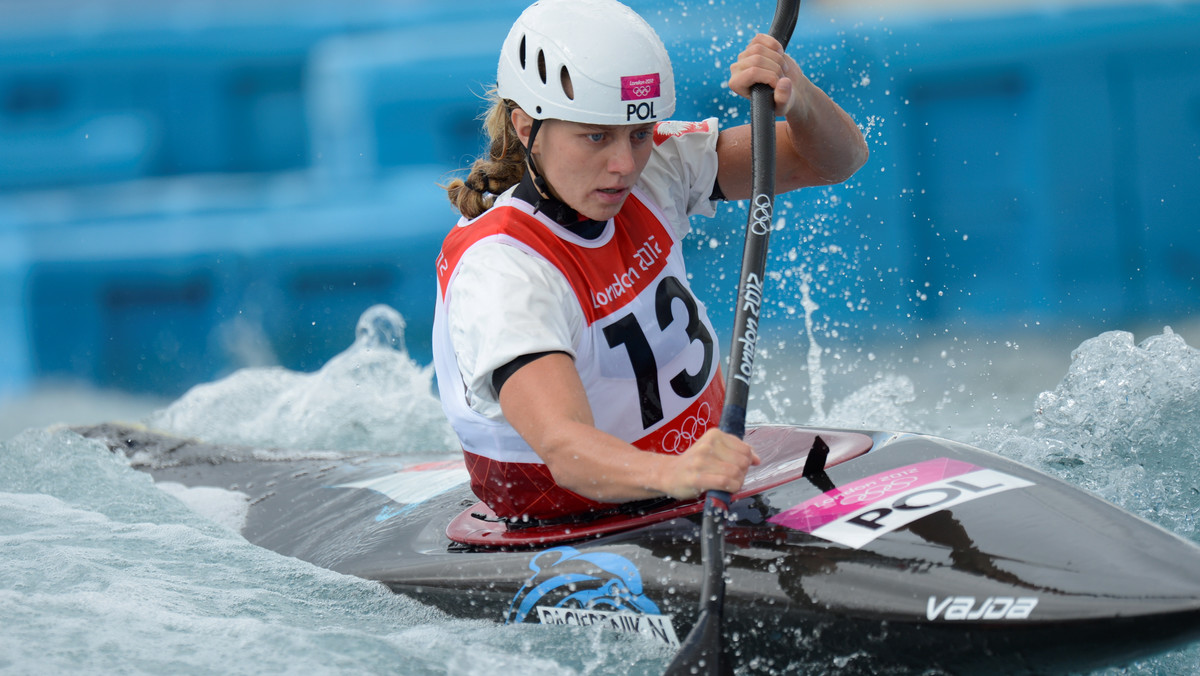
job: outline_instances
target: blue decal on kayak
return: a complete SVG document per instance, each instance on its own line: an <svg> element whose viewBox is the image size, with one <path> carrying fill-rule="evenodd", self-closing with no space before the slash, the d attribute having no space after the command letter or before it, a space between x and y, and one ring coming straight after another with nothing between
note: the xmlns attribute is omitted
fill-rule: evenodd
<svg viewBox="0 0 1200 676"><path fill-rule="evenodd" d="M641 576L635 565L627 558L612 553L600 552L581 553L573 547L563 546L539 552L529 563L532 574L515 596L506 615L505 623L522 622L539 605L555 607L632 612L646 614L660 614L657 605L644 595Z"/></svg>
<svg viewBox="0 0 1200 676"><path fill-rule="evenodd" d="M405 513L411 510L416 505L407 505L400 507L394 507L391 505L384 505L374 519L377 522L381 522L391 518Z"/></svg>

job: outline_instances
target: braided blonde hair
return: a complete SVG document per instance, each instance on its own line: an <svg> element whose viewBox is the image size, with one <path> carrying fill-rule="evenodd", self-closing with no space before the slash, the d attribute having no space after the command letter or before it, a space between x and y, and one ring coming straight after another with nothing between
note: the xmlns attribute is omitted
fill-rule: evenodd
<svg viewBox="0 0 1200 676"><path fill-rule="evenodd" d="M491 104L483 119L483 128L490 141L487 155L479 157L474 161L466 178L453 180L444 188L451 203L460 214L468 218L478 217L494 204L496 196L519 182L525 173L525 150L511 122L511 113L516 107L515 103L500 98L496 89L492 88L486 95Z"/></svg>

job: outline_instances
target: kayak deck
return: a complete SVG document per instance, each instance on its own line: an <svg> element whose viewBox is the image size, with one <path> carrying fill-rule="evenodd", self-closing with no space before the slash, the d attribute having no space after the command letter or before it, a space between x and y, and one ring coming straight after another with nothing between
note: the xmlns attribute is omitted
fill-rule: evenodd
<svg viewBox="0 0 1200 676"><path fill-rule="evenodd" d="M478 502L459 513L447 527L446 534L451 541L474 547L533 547L592 538L675 518L690 516L700 512L704 505L702 498L693 501L657 503L641 511L614 513L584 521L564 522L514 527L499 517L484 502ZM818 439L828 447L828 456L822 468L832 467L869 452L875 443L871 436L856 432L782 426L762 426L747 430L746 441L752 445L762 461L760 465L751 467L741 490L733 496L735 500L762 492L803 477L808 457Z"/></svg>

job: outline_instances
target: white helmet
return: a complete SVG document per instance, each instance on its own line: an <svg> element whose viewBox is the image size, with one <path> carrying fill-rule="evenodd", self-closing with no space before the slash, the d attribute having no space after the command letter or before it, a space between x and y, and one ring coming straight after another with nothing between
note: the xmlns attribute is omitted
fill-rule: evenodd
<svg viewBox="0 0 1200 676"><path fill-rule="evenodd" d="M675 109L674 79L669 57L656 32L634 11L615 0L540 0L526 9L515 22L504 43L499 62L497 81L499 97L512 100L533 118L540 120L551 118L590 124L613 125L637 124L667 119Z"/></svg>

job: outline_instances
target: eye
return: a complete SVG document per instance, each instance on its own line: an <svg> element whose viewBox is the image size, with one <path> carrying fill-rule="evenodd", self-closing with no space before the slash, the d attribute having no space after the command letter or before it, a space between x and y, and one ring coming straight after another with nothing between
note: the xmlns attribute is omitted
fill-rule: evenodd
<svg viewBox="0 0 1200 676"><path fill-rule="evenodd" d="M635 146L640 146L652 140L653 136L653 126L647 126L632 130L631 129L629 137L631 144Z"/></svg>
<svg viewBox="0 0 1200 676"><path fill-rule="evenodd" d="M607 135L603 132L593 132L585 135L588 141L595 143L600 143L604 141Z"/></svg>

